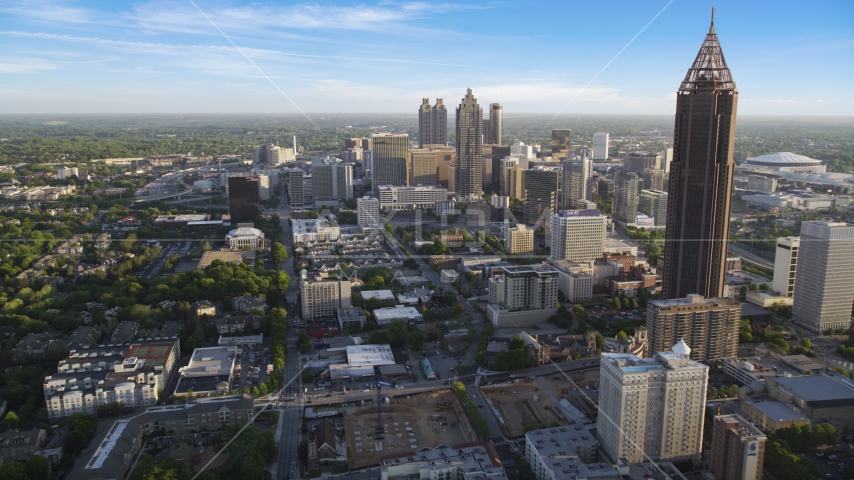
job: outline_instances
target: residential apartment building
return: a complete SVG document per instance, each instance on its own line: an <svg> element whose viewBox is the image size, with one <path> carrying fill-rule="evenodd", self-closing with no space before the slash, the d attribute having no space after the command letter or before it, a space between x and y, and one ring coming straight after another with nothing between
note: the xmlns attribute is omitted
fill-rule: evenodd
<svg viewBox="0 0 854 480"><path fill-rule="evenodd" d="M650 459L676 461L691 459L699 460L701 455L709 367L691 359L691 349L681 340L669 351L658 352L651 358L639 358L633 354L602 353L600 366L599 414L596 429L604 450L614 459L624 458L633 463Z"/></svg>
<svg viewBox="0 0 854 480"><path fill-rule="evenodd" d="M495 269L494 274L489 283L489 289L490 303L501 305L509 310L524 309L534 310L553 309L557 307L558 282L558 271L545 263L540 265L499 267Z"/></svg>
<svg viewBox="0 0 854 480"><path fill-rule="evenodd" d="M178 435L187 433L219 431L233 425L242 425L252 420L254 407L252 397L245 395L208 398L200 398L190 403L173 405L150 407L142 414L114 421L110 428L99 431L95 438L81 454L82 461L78 462L67 478L71 480L81 480L104 479L125 480L129 475L145 442L144 437L157 434L164 435Z"/></svg>
<svg viewBox="0 0 854 480"><path fill-rule="evenodd" d="M592 163L586 156L579 159L565 161L561 162L562 169L561 202L562 209L574 209L581 208L577 202L588 199L588 193L587 189L590 178L592 174Z"/></svg>
<svg viewBox="0 0 854 480"><path fill-rule="evenodd" d="M704 362L737 356L737 352L742 304L730 298L705 298L700 295L692 294L683 299L655 300L648 302L646 324L649 334L651 353L667 351L668 346L683 340L691 349L691 359Z"/></svg>
<svg viewBox="0 0 854 480"><path fill-rule="evenodd" d="M378 198L364 196L364 197L357 199L357 221L359 225L363 227L368 226L378 225L380 221L380 202Z"/></svg>
<svg viewBox="0 0 854 480"><path fill-rule="evenodd" d="M505 248L506 252L512 255L515 254L520 254L533 253L534 249L534 230L533 230L522 224L518 224L508 229L505 235Z"/></svg>
<svg viewBox="0 0 854 480"><path fill-rule="evenodd" d="M714 474L715 480L761 480L763 476L763 469L766 439L766 435L752 424L740 416L734 415L718 415L714 417L710 471Z"/></svg>
<svg viewBox="0 0 854 480"><path fill-rule="evenodd" d="M379 198L381 210L413 210L419 208L432 208L438 202L443 202L447 200L448 196L448 190L444 188L436 186L396 186L384 185L376 188Z"/></svg>
<svg viewBox="0 0 854 480"><path fill-rule="evenodd" d="M385 133L383 134L373 134L372 139L372 184L374 192L378 192L378 186L406 186L408 178L409 139L407 134L395 134Z"/></svg>
<svg viewBox="0 0 854 480"><path fill-rule="evenodd" d="M293 240L294 243L302 243L322 241L335 241L339 239L340 235L340 229L333 215L328 216L315 219L301 220L291 220Z"/></svg>
<svg viewBox="0 0 854 480"><path fill-rule="evenodd" d="M573 478L596 479L610 480L620 478L616 468L610 464L598 462L596 453L598 442L588 429L570 426L560 427L530 431L525 434L526 442L525 457L533 473L537 480L561 480Z"/></svg>
<svg viewBox="0 0 854 480"><path fill-rule="evenodd" d="M569 260L575 262L590 262L601 257L604 250L608 218L597 210L564 210L551 216L551 260Z"/></svg>
<svg viewBox="0 0 854 480"><path fill-rule="evenodd" d="M155 405L176 369L177 361L180 356L180 345L178 341L164 339L117 346L95 347L72 350L68 358L59 362L57 372L45 378L43 384L46 408L50 422L57 422L77 412L96 414L99 406L122 403L128 408Z"/></svg>
<svg viewBox="0 0 854 480"><path fill-rule="evenodd" d="M624 222L634 224L636 220L638 207L638 178L636 173L632 172L619 172L615 177L615 194L613 204L614 218Z"/></svg>
<svg viewBox="0 0 854 480"><path fill-rule="evenodd" d="M796 272L797 282L794 287L793 320L796 324L813 332L822 333L830 329L847 329L851 322L852 303L854 303L854 235L854 225L843 223L813 222L803 222L801 227L800 246L798 253Z"/></svg>
<svg viewBox="0 0 854 480"><path fill-rule="evenodd" d="M0 464L15 461L25 462L40 449L45 443L46 431L41 429L37 429L26 431L19 431L17 428L0 433Z"/></svg>
<svg viewBox="0 0 854 480"><path fill-rule="evenodd" d="M310 278L306 272L301 271L300 291L302 316L303 320L311 320L337 318L339 309L350 307L351 287L349 280L345 277L337 278L322 278L317 276Z"/></svg>
<svg viewBox="0 0 854 480"><path fill-rule="evenodd" d="M793 298L796 284L796 276L798 261L798 255L800 247L800 237L778 237L776 246L774 270L772 285L772 290L782 296Z"/></svg>

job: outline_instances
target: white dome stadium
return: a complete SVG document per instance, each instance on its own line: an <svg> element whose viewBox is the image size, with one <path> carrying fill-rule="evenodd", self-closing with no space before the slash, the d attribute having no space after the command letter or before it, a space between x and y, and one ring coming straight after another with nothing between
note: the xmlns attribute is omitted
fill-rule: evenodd
<svg viewBox="0 0 854 480"><path fill-rule="evenodd" d="M788 152L778 152L746 159L747 164L768 167L795 167L816 166L821 165L822 161L801 155Z"/></svg>

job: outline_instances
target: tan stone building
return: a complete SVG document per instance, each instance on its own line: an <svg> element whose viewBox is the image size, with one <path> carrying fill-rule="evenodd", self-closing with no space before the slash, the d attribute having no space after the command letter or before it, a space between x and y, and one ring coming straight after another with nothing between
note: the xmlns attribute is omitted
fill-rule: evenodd
<svg viewBox="0 0 854 480"><path fill-rule="evenodd" d="M647 328L649 332L650 354L669 350L669 346L682 339L692 348L691 359L703 362L725 358L736 357L739 337L739 327L741 316L741 304L730 298L705 298L700 295L690 294L687 298L679 299L649 301L647 309Z"/></svg>
<svg viewBox="0 0 854 480"><path fill-rule="evenodd" d="M532 253L534 250L534 230L522 224L519 224L507 230L506 236L505 247L508 254L517 254Z"/></svg>

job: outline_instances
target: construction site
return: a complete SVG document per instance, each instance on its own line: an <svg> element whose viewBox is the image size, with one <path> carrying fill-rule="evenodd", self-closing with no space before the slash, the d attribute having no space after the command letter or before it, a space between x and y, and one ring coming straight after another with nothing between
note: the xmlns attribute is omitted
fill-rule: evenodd
<svg viewBox="0 0 854 480"><path fill-rule="evenodd" d="M384 433L382 439L377 439L377 406L346 408L344 414L344 426L349 467L355 469L379 464L378 458L387 455L413 451L423 448L433 448L439 445L451 445L475 441L474 431L466 415L462 412L459 400L454 394L447 390L390 399L389 403L382 403L382 426Z"/></svg>
<svg viewBox="0 0 854 480"><path fill-rule="evenodd" d="M496 415L504 435L510 438L518 438L524 435L525 429L538 429L556 425L582 424L596 421L596 406L589 394L593 394L594 385L598 386L598 371L578 372L578 378L572 377L575 384L562 375L551 375L517 380L513 383L485 386L480 388L487 400L488 406Z"/></svg>

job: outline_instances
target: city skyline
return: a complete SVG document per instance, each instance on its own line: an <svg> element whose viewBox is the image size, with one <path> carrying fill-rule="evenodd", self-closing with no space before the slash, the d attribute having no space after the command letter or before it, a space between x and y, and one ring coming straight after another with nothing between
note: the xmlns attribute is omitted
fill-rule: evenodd
<svg viewBox="0 0 854 480"><path fill-rule="evenodd" d="M662 114L672 112L679 72L692 56L698 29L708 22L709 5L665 2L655 5L614 2L613 9L581 4L533 4L528 6L409 3L381 4L292 5L181 3L88 3L50 1L37 8L14 1L0 5L0 33L8 49L0 59L4 79L0 92L5 98L0 113L281 112L411 112L411 105L424 96L454 99L465 86L480 93L482 105L499 102L511 112L542 113ZM741 106L742 113L757 115L849 115L854 113L854 99L844 80L852 75L850 62L834 61L854 47L849 27L854 7L844 2L827 2L820 9L798 4L717 2L729 63L739 71L739 86L746 99ZM523 22L547 11L553 16L565 11L591 20L564 32L529 30L498 35L486 26L503 21ZM569 47L573 53L572 66L556 65L553 59ZM784 80L773 72L784 62L791 66ZM610 35L600 35L592 25L607 23ZM641 78L624 73L641 68L648 73ZM363 70L373 72L370 82L361 79ZM795 92L785 87L792 84L804 86ZM472 48L457 48L462 41Z"/></svg>

